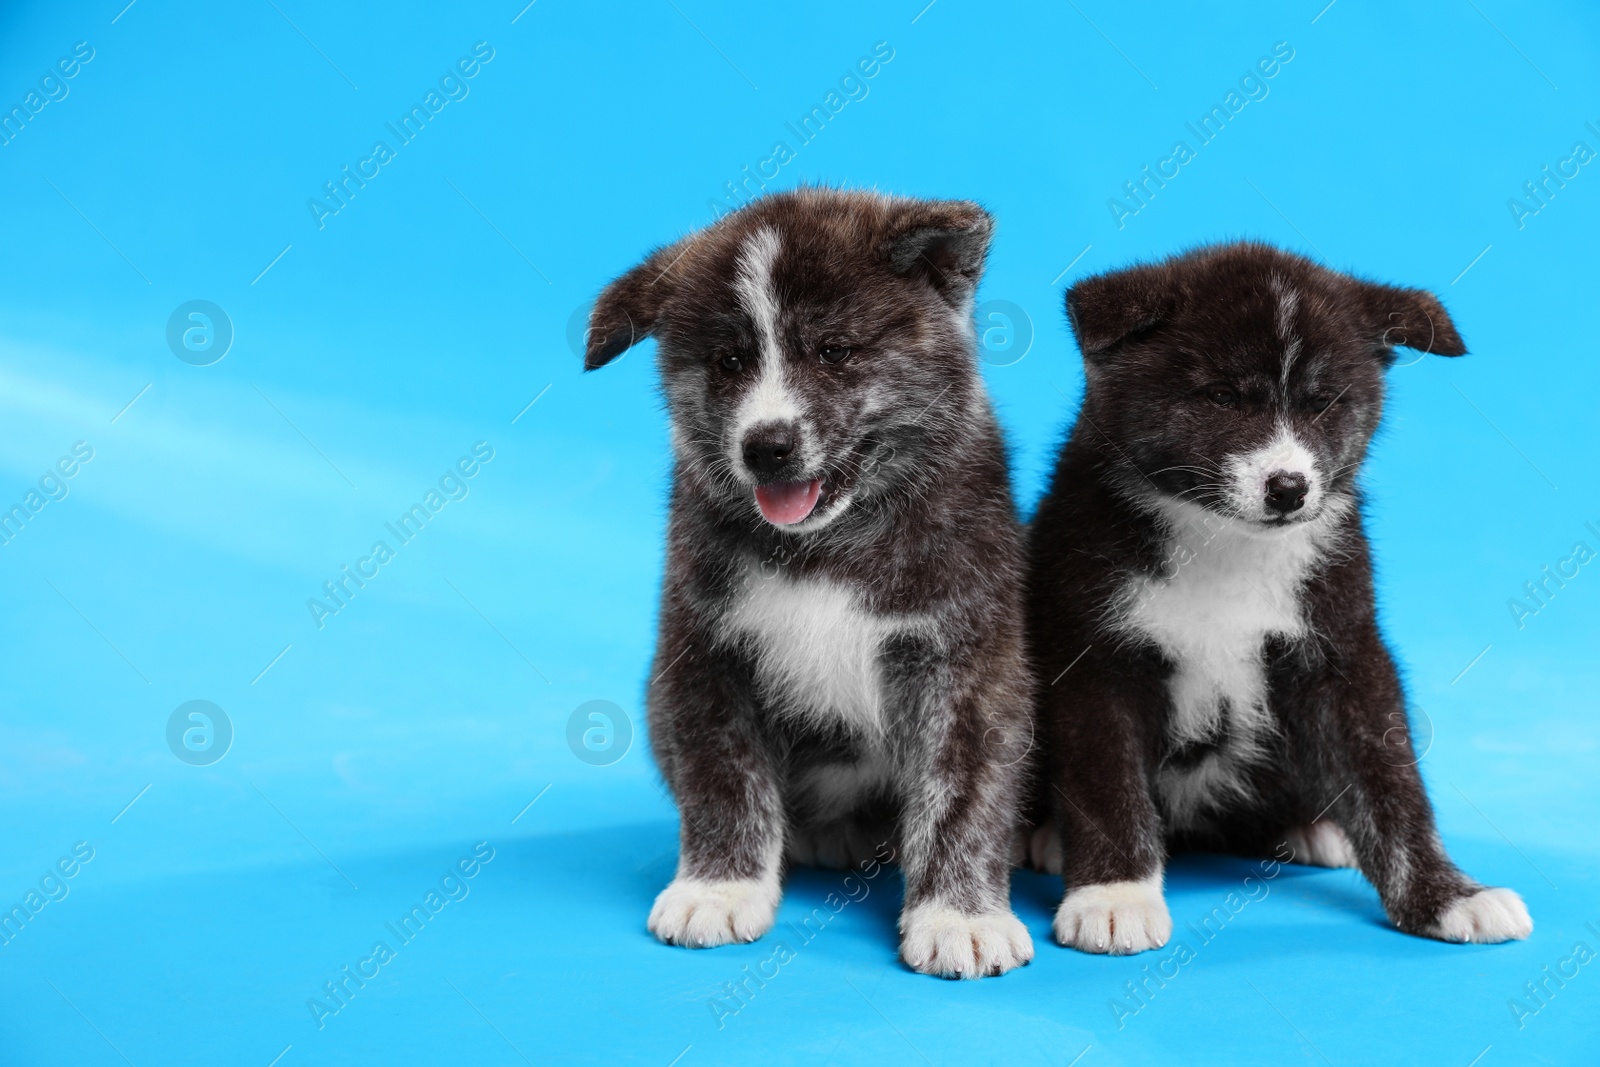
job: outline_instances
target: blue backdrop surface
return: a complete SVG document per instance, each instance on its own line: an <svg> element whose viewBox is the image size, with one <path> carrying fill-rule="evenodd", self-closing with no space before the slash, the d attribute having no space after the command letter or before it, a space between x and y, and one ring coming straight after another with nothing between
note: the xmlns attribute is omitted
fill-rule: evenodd
<svg viewBox="0 0 1600 1067"><path fill-rule="evenodd" d="M692 0L381 5L114 0L86 5L7 4L0 44L0 181L9 254L0 261L0 508L14 508L0 538L0 906L14 910L0 938L0 1064L253 1064L886 1062L1495 1064L1600 1062L1599 726L1600 478L1597 474L1594 306L1600 184L1600 12L1578 1L1191 5L890 3L757 7ZM1401 361L1366 478L1385 623L1406 671L1444 839L1469 872L1524 893L1537 925L1527 943L1463 948L1396 934L1358 874L1290 868L1239 903L1249 861L1186 856L1170 869L1170 907L1193 957L1092 958L1049 942L1059 880L1019 873L1014 903L1038 944L1034 964L1002 979L960 985L911 975L895 959L893 874L847 888L837 873L794 876L775 932L755 944L696 953L656 945L643 920L676 861L676 817L649 760L642 713L660 571L668 445L648 344L602 373L582 377L572 340L588 300L647 249L705 224L755 190L805 182L981 199L1000 220L984 287L985 374L1013 444L1019 505L1029 511L1083 382L1060 306L1065 287L1088 274L1215 239L1260 237L1348 270L1441 293L1473 351L1468 359ZM574 710L600 699L620 708L598 754L568 741Z"/></svg>

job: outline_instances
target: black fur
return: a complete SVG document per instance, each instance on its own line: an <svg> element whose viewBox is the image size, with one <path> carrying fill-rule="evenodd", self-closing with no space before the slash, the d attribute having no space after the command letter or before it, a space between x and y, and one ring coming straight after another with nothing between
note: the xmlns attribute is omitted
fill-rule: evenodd
<svg viewBox="0 0 1600 1067"><path fill-rule="evenodd" d="M1453 865L1441 845L1411 747L1403 688L1376 619L1369 545L1363 531L1357 473L1379 418L1394 345L1458 357L1466 348L1440 303L1429 293L1363 282L1263 245L1235 243L1085 280L1067 295L1067 310L1088 371L1086 397L1031 529L1030 641L1038 667L1040 731L1048 752L1035 815L1053 814L1057 829L1035 834L1035 861L1062 865L1068 895L1057 923L1058 940L1094 951L1134 951L1164 943L1165 906L1124 909L1095 905L1087 887L1158 879L1168 850L1199 848L1260 854L1298 845L1306 861L1307 827L1316 816L1341 830L1395 925L1408 932L1452 939L1504 940L1527 919L1502 897L1449 917L1451 907L1482 889ZM1201 630L1214 619L1220 635L1259 612L1265 631L1247 654L1262 673L1262 724L1245 748L1246 702L1222 692L1214 704L1176 693L1206 674L1153 634L1163 623L1139 611L1196 605ZM1303 544L1307 561L1276 600L1265 572L1291 556L1290 544ZM1252 581L1248 562L1236 587L1207 588L1208 576L1256 554L1264 571ZM1299 444L1301 451L1282 450L1239 467L1273 440ZM1203 774L1234 788L1184 791ZM1279 511L1267 499L1274 487L1291 486ZM1187 647L1202 648L1214 636L1199 631ZM1296 464L1313 484L1293 482Z"/></svg>

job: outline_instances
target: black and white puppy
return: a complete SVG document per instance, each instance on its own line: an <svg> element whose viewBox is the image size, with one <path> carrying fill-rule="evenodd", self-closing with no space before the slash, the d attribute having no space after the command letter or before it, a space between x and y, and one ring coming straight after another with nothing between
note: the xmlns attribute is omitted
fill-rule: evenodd
<svg viewBox="0 0 1600 1067"><path fill-rule="evenodd" d="M1398 346L1452 357L1466 350L1441 304L1428 292L1363 282L1263 245L1241 242L1084 280L1067 293L1067 310L1086 365L1086 398L1031 531L1030 637L1040 680L1040 731L1049 753L1041 788L1056 818L1032 838L1033 861L1066 877L1053 932L1061 943L1092 952L1129 953L1164 945L1173 927L1161 891L1167 850L1194 848L1264 854L1288 846L1300 863L1359 868L1377 889L1390 920L1402 931L1452 941L1497 942L1529 935L1532 920L1517 893L1481 887L1455 867L1442 846L1408 735L1404 692L1378 624L1357 474L1381 413L1385 373Z"/></svg>
<svg viewBox="0 0 1600 1067"><path fill-rule="evenodd" d="M766 197L651 255L604 290L592 313L586 367L601 367L645 336L655 336L674 449L668 556L648 711L653 754L681 809L678 875L656 900L647 925L664 942L700 947L758 938L773 924L785 862L851 866L891 837L906 876L900 952L912 969L962 978L1002 973L1031 959L1031 938L1009 908L1009 853L1031 735L1032 680L1024 653L1023 550L1000 433L977 370L972 304L991 236L991 217L971 202L905 200L870 193L809 189Z"/></svg>

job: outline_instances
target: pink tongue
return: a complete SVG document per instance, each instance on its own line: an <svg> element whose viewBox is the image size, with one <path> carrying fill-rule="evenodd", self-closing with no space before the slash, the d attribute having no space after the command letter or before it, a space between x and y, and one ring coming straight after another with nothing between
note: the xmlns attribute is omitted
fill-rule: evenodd
<svg viewBox="0 0 1600 1067"><path fill-rule="evenodd" d="M809 516L815 507L820 495L821 483L819 479L806 482L780 482L755 487L755 494L758 505L764 517L774 525L787 525L799 523Z"/></svg>

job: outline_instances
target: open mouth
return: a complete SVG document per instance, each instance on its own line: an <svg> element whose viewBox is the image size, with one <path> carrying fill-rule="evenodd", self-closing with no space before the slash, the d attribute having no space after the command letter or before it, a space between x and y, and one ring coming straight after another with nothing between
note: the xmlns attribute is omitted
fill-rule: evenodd
<svg viewBox="0 0 1600 1067"><path fill-rule="evenodd" d="M860 485L863 474L870 469L869 460L879 453L880 441L869 436L841 463L823 471L823 477L801 480L774 481L754 486L754 496L762 516L773 525L781 527L793 526L824 513L836 512Z"/></svg>
<svg viewBox="0 0 1600 1067"><path fill-rule="evenodd" d="M820 478L807 481L775 482L757 486L754 491L757 504L764 518L776 526L787 526L802 522L814 512L823 494L823 483Z"/></svg>

